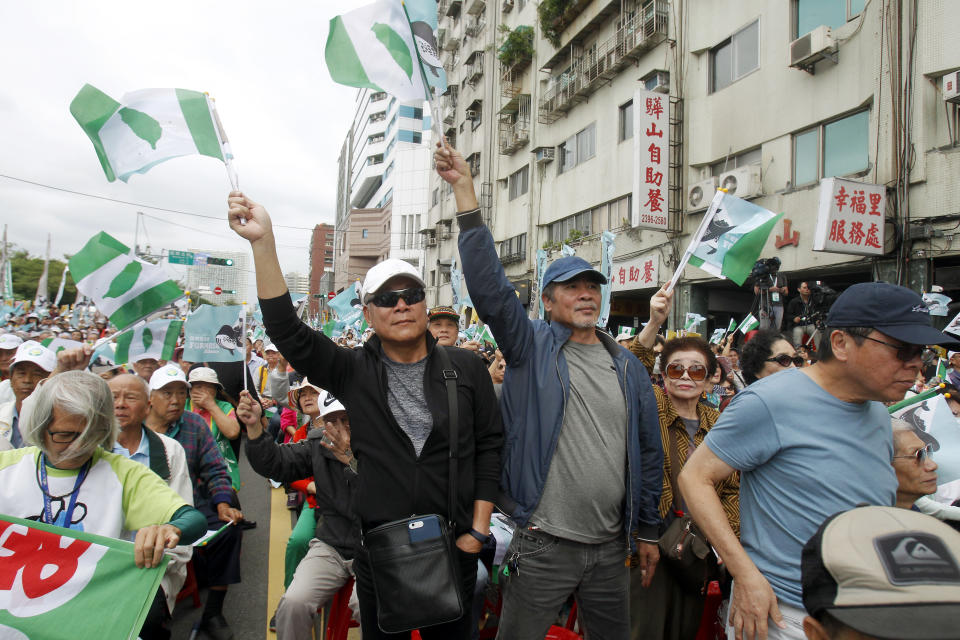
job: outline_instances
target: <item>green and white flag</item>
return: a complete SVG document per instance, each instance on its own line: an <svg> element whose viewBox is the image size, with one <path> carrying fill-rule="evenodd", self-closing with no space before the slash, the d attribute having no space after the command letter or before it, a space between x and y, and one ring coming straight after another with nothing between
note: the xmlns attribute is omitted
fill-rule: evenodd
<svg viewBox="0 0 960 640"><path fill-rule="evenodd" d="M135 566L133 543L7 516L0 514L0 638L15 640L42 638L46 640L70 640L82 638L136 639L162 579L167 560L163 559L159 568L139 569Z"/></svg>
<svg viewBox="0 0 960 640"><path fill-rule="evenodd" d="M71 103L69 110L93 144L108 181L119 179L125 182L135 173L144 173L157 164L179 156L201 154L224 161L231 156L224 149L224 141L208 96L200 92L182 89L144 89L125 94L120 103L90 84L85 84Z"/></svg>
<svg viewBox="0 0 960 640"><path fill-rule="evenodd" d="M739 325L738 329L741 333L745 334L759 327L759 321L751 312Z"/></svg>
<svg viewBox="0 0 960 640"><path fill-rule="evenodd" d="M485 343L491 343L495 349L499 347L491 332L488 325L484 324L480 329L476 331L475 338L478 342Z"/></svg>
<svg viewBox="0 0 960 640"><path fill-rule="evenodd" d="M628 334L631 336L635 336L637 333L637 327L619 325L617 335Z"/></svg>
<svg viewBox="0 0 960 640"><path fill-rule="evenodd" d="M135 256L129 248L105 232L100 232L89 240L83 248L69 260L69 266L78 290L93 301L99 312L107 316L118 329L123 329L184 295L175 281L171 279L162 267L141 260Z"/></svg>
<svg viewBox="0 0 960 640"><path fill-rule="evenodd" d="M151 357L158 360L168 360L172 358L183 323L178 320L155 320L134 328L119 336L116 341L115 362L119 364L133 362L142 357Z"/></svg>
<svg viewBox="0 0 960 640"><path fill-rule="evenodd" d="M725 334L725 329L721 327L714 330L709 341L710 344L717 344L721 343L724 338Z"/></svg>
<svg viewBox="0 0 960 640"><path fill-rule="evenodd" d="M942 358L938 358L937 372L936 377L945 382L947 378L947 366L946 361Z"/></svg>
<svg viewBox="0 0 960 640"><path fill-rule="evenodd" d="M68 349L79 348L83 346L83 342L60 338L48 338L41 341L42 345L50 350L55 354L63 350Z"/></svg>
<svg viewBox="0 0 960 640"><path fill-rule="evenodd" d="M727 333L731 333L737 330L737 324L734 318L731 318L729 325L727 329Z"/></svg>
<svg viewBox="0 0 960 640"><path fill-rule="evenodd" d="M686 315L684 329L688 331L696 331L697 328L702 321L707 319L703 316L695 313L689 312Z"/></svg>
<svg viewBox="0 0 960 640"><path fill-rule="evenodd" d="M389 93L402 102L427 99L427 92L423 80L440 92L446 90L446 77L439 56L435 33L437 28L437 6L435 0L407 0L406 4L409 22L401 0L382 0L331 19L325 51L325 59L332 79L337 83Z"/></svg>
<svg viewBox="0 0 960 640"><path fill-rule="evenodd" d="M689 260L689 264L700 268L718 277L728 278L741 286L746 279L760 255L771 231L783 214L777 214L744 200L718 190L704 218L704 231Z"/></svg>

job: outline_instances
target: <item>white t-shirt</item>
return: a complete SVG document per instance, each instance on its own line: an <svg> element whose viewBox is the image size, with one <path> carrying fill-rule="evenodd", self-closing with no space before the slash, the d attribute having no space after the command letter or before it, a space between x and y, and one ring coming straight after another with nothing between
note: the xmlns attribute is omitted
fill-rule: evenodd
<svg viewBox="0 0 960 640"><path fill-rule="evenodd" d="M145 466L98 447L94 453L88 474L81 486L69 528L114 538L126 538L125 533L135 531L145 526L166 523L186 502L158 476ZM0 514L41 521L44 510L44 499L40 486L38 460L41 451L36 447L24 448L0 452ZM62 470L47 466L48 491L52 497L51 510L55 521L61 519L77 480L79 470Z"/></svg>

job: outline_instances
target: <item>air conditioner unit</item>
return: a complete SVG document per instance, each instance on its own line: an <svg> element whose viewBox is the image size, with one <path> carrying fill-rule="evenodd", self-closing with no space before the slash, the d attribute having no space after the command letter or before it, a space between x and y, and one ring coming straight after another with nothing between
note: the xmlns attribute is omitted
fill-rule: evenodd
<svg viewBox="0 0 960 640"><path fill-rule="evenodd" d="M831 27L822 25L790 43L790 67L807 67L829 55L835 45Z"/></svg>
<svg viewBox="0 0 960 640"><path fill-rule="evenodd" d="M686 202L686 208L687 212L691 212L703 210L708 207L717 189L718 181L717 177L711 177L710 179L693 184L687 189Z"/></svg>
<svg viewBox="0 0 960 640"><path fill-rule="evenodd" d="M477 110L469 109L465 111L465 116L466 120L473 121L477 120L478 116Z"/></svg>
<svg viewBox="0 0 960 640"><path fill-rule="evenodd" d="M955 71L943 76L942 88L945 101L957 104L960 104L960 71Z"/></svg>
<svg viewBox="0 0 960 640"><path fill-rule="evenodd" d="M427 247L436 247L437 245L437 239L435 236L431 235L426 238L426 243L425 243Z"/></svg>
<svg viewBox="0 0 960 640"><path fill-rule="evenodd" d="M761 195L761 169L759 163L744 166L725 173L721 174L719 178L719 184L720 188L725 189L729 195L735 196L743 199L755 197Z"/></svg>
<svg viewBox="0 0 960 640"><path fill-rule="evenodd" d="M540 147L535 150L535 160L538 165L542 165L551 162L555 159L555 147Z"/></svg>
<svg viewBox="0 0 960 640"><path fill-rule="evenodd" d="M669 72L658 70L649 74L642 79L642 81L646 90L657 92L665 94L669 94Z"/></svg>

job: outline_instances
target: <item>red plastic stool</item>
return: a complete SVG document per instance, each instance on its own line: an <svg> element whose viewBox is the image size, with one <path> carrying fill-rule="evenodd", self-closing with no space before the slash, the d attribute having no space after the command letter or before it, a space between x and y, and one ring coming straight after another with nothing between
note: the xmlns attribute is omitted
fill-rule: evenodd
<svg viewBox="0 0 960 640"><path fill-rule="evenodd" d="M350 628L361 626L352 620L352 613L349 607L349 603L354 584L354 579L350 578L337 592L332 599L330 605L330 613L324 636L326 640L346 640Z"/></svg>
<svg viewBox="0 0 960 640"><path fill-rule="evenodd" d="M187 575L184 584L182 588L176 597L176 603L188 597L192 596L194 609L201 607L201 600L199 594L199 590L195 574L193 561L191 560L187 565Z"/></svg>

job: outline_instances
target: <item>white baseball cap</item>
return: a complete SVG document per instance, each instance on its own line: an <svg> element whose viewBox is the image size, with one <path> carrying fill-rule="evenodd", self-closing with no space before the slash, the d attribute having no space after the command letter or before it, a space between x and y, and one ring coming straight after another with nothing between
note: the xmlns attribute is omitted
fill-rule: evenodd
<svg viewBox="0 0 960 640"><path fill-rule="evenodd" d="M191 385L196 382L204 382L213 384L222 387L222 385L219 381L216 371L208 367L198 367L190 371L188 381Z"/></svg>
<svg viewBox="0 0 960 640"><path fill-rule="evenodd" d="M421 287L425 287L425 283L414 266L402 259L391 258L375 265L367 271L361 290L361 300L364 304L368 297L375 293L391 279L400 276L408 277L416 281Z"/></svg>
<svg viewBox="0 0 960 640"><path fill-rule="evenodd" d="M38 342L29 340L20 344L14 357L10 365L11 369L18 364L24 362L32 362L48 373L53 371L56 366L56 355L50 350Z"/></svg>
<svg viewBox="0 0 960 640"><path fill-rule="evenodd" d="M153 374L149 382L149 387L151 391L158 390L171 383L176 382L182 382L189 388L190 384L187 380L186 376L180 367L176 365L169 364L157 369Z"/></svg>
<svg viewBox="0 0 960 640"><path fill-rule="evenodd" d="M267 343L263 348L263 352L272 351L279 353L279 349L272 343Z"/></svg>
<svg viewBox="0 0 960 640"><path fill-rule="evenodd" d="M346 411L345 407L328 391L324 391L320 394L320 398L318 403L320 408L320 416L323 417L339 411Z"/></svg>
<svg viewBox="0 0 960 640"><path fill-rule="evenodd" d="M620 341L630 339L634 337L632 333L628 332L622 332L616 336L615 340L619 343Z"/></svg>
<svg viewBox="0 0 960 640"><path fill-rule="evenodd" d="M155 353L140 353L132 358L131 363L137 363L146 360L153 360L159 362L159 359L157 358Z"/></svg>
<svg viewBox="0 0 960 640"><path fill-rule="evenodd" d="M6 333L1 335L0 336L0 350L9 350L16 349L24 342L23 339L16 335L11 333Z"/></svg>

